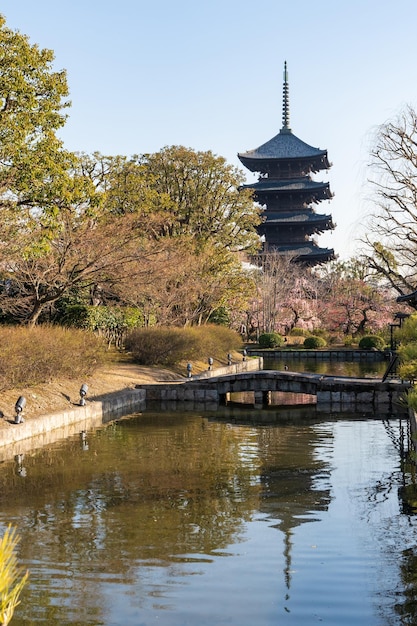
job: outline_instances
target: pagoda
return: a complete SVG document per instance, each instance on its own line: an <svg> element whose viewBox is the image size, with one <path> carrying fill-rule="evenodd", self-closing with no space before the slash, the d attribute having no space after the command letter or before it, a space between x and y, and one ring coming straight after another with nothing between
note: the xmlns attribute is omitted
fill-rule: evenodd
<svg viewBox="0 0 417 626"><path fill-rule="evenodd" d="M242 186L253 190L255 200L264 207L264 222L257 228L264 241L264 251L276 251L282 255L288 255L300 262L312 266L335 259L334 249L320 248L311 236L335 229L331 215L317 214L312 206L323 200L329 200L333 197L328 183L312 181L311 175L323 170L328 170L331 165L328 160L327 151L312 147L294 135L289 125L289 93L287 65L285 61L284 68L283 99L283 125L279 133L261 146L251 151L237 154L241 163L252 172L260 174L257 182Z"/></svg>

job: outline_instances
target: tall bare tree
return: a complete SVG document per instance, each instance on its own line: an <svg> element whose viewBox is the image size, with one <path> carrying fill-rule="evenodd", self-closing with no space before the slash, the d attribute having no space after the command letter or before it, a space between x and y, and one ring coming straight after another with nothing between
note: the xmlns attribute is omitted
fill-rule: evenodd
<svg viewBox="0 0 417 626"><path fill-rule="evenodd" d="M386 283L391 286L399 296L417 290L417 113L411 106L407 106L395 119L380 126L377 133L375 144L371 152L371 182L375 195L375 208L372 213L364 240L366 248L365 257L370 269L385 279Z"/></svg>

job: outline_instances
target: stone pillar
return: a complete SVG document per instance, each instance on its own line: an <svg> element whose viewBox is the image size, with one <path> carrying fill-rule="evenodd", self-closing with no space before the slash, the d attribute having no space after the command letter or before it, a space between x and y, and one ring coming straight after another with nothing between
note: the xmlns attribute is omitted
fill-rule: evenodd
<svg viewBox="0 0 417 626"><path fill-rule="evenodd" d="M271 403L271 392L269 391L264 390L260 391L255 391L254 394L254 403L255 407L265 407L270 405Z"/></svg>

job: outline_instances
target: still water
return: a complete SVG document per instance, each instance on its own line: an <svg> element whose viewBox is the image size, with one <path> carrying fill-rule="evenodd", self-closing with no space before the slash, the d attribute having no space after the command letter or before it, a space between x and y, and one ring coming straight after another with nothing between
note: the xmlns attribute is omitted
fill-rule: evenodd
<svg viewBox="0 0 417 626"><path fill-rule="evenodd" d="M378 377L382 378L388 365L388 360L378 360L366 359L353 361L331 360L323 360L312 357L308 358L297 358L291 357L290 351L279 358L273 358L264 357L264 370L283 370L288 368L290 371L316 373L324 375L343 376L366 378L373 378Z"/></svg>
<svg viewBox="0 0 417 626"><path fill-rule="evenodd" d="M60 625L146 626L156 624L167 626L231 625L235 626L310 625L323 623L340 626L417 624L417 519L413 506L415 492L412 465L404 464L403 442L407 440L407 422L399 416L321 414L312 406L269 411L269 424L250 423L255 411L235 408L216 415L181 412L139 414L37 451L0 465L0 533L10 522L18 526L20 537L19 558L31 575L12 623L16 626L35 624Z"/></svg>

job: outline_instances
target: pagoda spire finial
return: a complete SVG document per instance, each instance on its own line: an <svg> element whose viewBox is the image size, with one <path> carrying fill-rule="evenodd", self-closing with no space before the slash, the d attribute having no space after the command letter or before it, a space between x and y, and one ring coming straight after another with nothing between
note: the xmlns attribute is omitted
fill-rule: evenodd
<svg viewBox="0 0 417 626"><path fill-rule="evenodd" d="M289 91L288 78L287 63L285 60L284 65L284 71L283 94L283 113L282 118L283 126L280 132L291 132L289 124Z"/></svg>

